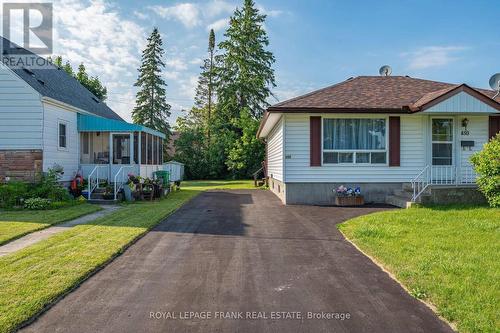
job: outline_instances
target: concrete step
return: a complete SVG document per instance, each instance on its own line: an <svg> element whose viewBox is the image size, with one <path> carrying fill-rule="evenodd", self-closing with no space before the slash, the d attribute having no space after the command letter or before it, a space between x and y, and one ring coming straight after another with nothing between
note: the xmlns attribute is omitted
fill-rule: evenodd
<svg viewBox="0 0 500 333"><path fill-rule="evenodd" d="M87 202L92 204L107 205L114 205L120 202L118 201L120 200L114 200L96 199L89 199L91 200L87 200Z"/></svg>
<svg viewBox="0 0 500 333"><path fill-rule="evenodd" d="M389 195L387 196L386 197L386 203L391 205L403 208L409 208L415 203L413 202L409 199L408 198L395 195Z"/></svg>

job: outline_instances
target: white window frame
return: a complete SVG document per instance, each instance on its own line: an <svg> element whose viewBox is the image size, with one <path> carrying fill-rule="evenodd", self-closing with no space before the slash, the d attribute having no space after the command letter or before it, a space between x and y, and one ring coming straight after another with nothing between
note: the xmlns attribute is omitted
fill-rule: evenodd
<svg viewBox="0 0 500 333"><path fill-rule="evenodd" d="M330 115L326 116L321 116L321 165L330 166L371 166L369 167L377 166L389 166L389 155L388 157L389 149L389 116L387 115L380 116L374 115L361 116L357 115L356 116L348 115ZM324 119L383 119L385 122L385 150L348 150L328 149L324 149L324 138L323 134L324 126ZM353 153L353 163L324 163L324 152L349 153ZM371 163L371 154L370 155L370 162L366 163L356 163L356 153L377 153L386 153L386 163Z"/></svg>
<svg viewBox="0 0 500 333"><path fill-rule="evenodd" d="M64 151L68 151L69 150L68 145L69 147L68 136L69 138L68 133L69 129L68 122L64 120L60 119L58 119L57 126L57 144L58 150ZM65 127L65 141L66 147L60 146L60 138L61 136L60 125L64 125Z"/></svg>
<svg viewBox="0 0 500 333"><path fill-rule="evenodd" d="M456 130L457 126L455 116L447 116L444 115L440 116L430 116L430 139L431 143L430 148L430 165L434 167L452 167L456 165L456 159L455 142L457 135ZM452 141L434 141L433 136L432 127L434 119L452 120L452 132L451 130L452 137ZM451 144L452 157L451 160L451 165L434 165L433 162L434 157L433 154L433 143L438 143Z"/></svg>

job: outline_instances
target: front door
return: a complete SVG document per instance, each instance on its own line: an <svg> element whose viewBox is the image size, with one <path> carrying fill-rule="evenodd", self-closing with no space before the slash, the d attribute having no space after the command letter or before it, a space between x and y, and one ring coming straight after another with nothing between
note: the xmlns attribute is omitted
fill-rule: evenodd
<svg viewBox="0 0 500 333"><path fill-rule="evenodd" d="M437 117L435 118L431 118L431 153L432 175L432 181L436 184L452 184L455 178L455 171L454 162L455 158L454 153L454 118Z"/></svg>

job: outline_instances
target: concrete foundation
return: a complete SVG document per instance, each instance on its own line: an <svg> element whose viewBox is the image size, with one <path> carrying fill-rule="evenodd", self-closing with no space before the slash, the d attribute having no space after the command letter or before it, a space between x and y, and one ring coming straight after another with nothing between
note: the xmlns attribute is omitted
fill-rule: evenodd
<svg viewBox="0 0 500 333"><path fill-rule="evenodd" d="M285 189L286 187L284 183L283 182L276 179L270 177L268 180L269 189L280 198L281 201L285 204L286 204L286 193Z"/></svg>
<svg viewBox="0 0 500 333"><path fill-rule="evenodd" d="M6 181L6 178L13 180L21 180L31 182L35 181L42 175L42 164L43 162L42 157L43 155L41 150L0 150L0 182Z"/></svg>
<svg viewBox="0 0 500 333"><path fill-rule="evenodd" d="M421 202L423 205L436 204L483 204L487 203L486 199L482 193L474 186L463 186L459 187L453 186L432 186L428 194L421 197Z"/></svg>
<svg viewBox="0 0 500 333"><path fill-rule="evenodd" d="M393 194L395 190L401 190L403 183L321 183L286 183L285 202L287 204L327 205L333 205L335 201L335 189L342 185L353 188L360 187L366 203L385 203L386 196Z"/></svg>

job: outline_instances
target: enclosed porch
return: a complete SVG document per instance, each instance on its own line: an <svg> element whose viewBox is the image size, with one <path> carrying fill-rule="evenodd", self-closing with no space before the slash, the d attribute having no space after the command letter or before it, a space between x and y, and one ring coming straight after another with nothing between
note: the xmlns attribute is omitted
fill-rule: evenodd
<svg viewBox="0 0 500 333"><path fill-rule="evenodd" d="M78 114L78 129L80 137L80 174L86 179L91 176L110 182L116 182L131 173L146 178L152 178L155 171L163 170L163 147L165 136L164 134L144 126L94 116Z"/></svg>

